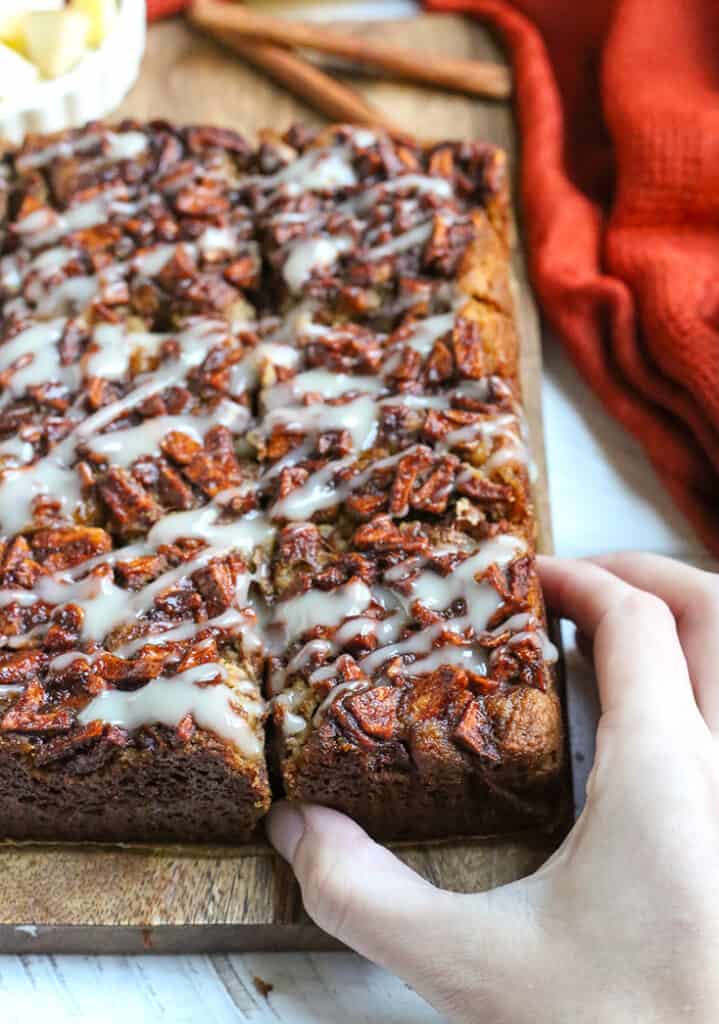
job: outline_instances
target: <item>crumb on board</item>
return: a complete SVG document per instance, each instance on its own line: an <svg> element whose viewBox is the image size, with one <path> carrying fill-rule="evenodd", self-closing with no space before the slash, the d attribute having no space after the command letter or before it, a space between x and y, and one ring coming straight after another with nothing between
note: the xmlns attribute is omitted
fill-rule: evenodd
<svg viewBox="0 0 719 1024"><path fill-rule="evenodd" d="M255 988L259 995L268 1000L269 993L273 991L274 987L272 983L268 982L255 974L253 977L253 983Z"/></svg>

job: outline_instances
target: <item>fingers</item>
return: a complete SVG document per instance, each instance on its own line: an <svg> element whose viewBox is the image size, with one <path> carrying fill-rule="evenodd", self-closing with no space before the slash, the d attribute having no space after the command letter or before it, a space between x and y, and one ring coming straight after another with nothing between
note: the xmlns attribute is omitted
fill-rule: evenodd
<svg viewBox="0 0 719 1024"><path fill-rule="evenodd" d="M320 927L370 959L399 975L434 1005L445 1012L456 1009L463 992L469 987L476 1000L481 987L491 988L491 979L523 949L523 936L531 931L528 925L520 937L509 937L509 927L518 915L507 912L507 905L513 905L510 886L486 895L459 895L434 888L381 846L371 840L361 828L344 815L324 807L282 802L274 805L266 819L267 837L292 867L301 887L305 909ZM475 1019L469 1012L462 1019ZM487 979L480 987L479 976Z"/></svg>
<svg viewBox="0 0 719 1024"><path fill-rule="evenodd" d="M611 712L637 721L672 720L679 712L698 715L691 687L686 661L680 645L674 618L667 604L657 597L636 588L600 566L587 562L557 560L540 556L537 562L548 605L556 613L575 622L579 630L592 640L602 712Z"/></svg>
<svg viewBox="0 0 719 1024"><path fill-rule="evenodd" d="M676 619L678 634L687 661L696 699L705 720L712 731L719 732L719 580L715 574L699 570L662 556L639 553L622 553L598 557L591 560L634 587L655 594L668 605Z"/></svg>
<svg viewBox="0 0 719 1024"><path fill-rule="evenodd" d="M282 802L273 806L266 820L268 838L292 867L300 885L306 910L321 928L374 961L406 977L412 973L423 946L422 938L428 921L439 924L447 912L447 894L431 886L384 848L370 839L362 829L347 817L333 810L318 806Z"/></svg>

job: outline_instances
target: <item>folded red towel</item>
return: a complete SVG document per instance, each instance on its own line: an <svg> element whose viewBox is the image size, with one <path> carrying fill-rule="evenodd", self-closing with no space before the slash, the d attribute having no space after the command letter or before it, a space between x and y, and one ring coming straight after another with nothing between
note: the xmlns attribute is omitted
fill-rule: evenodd
<svg viewBox="0 0 719 1024"><path fill-rule="evenodd" d="M643 445L657 472L710 549L719 555L719 2L712 0L598 0L587 4L566 0L426 0L428 9L472 13L494 23L512 52L523 151L521 185L533 280L544 312L586 380L610 410Z"/></svg>
<svg viewBox="0 0 719 1024"><path fill-rule="evenodd" d="M178 13L188 6L191 0L147 0L147 20L152 21Z"/></svg>

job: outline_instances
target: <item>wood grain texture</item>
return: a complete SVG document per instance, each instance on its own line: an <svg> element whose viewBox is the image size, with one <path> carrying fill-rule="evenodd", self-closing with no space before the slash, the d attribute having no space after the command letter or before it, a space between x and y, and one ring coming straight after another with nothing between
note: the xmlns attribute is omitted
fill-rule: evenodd
<svg viewBox="0 0 719 1024"><path fill-rule="evenodd" d="M299 892L286 866L265 848L239 850L214 848L53 846L0 844L0 950L4 952L178 952L333 948L333 942L312 926L302 910ZM175 20L152 27L141 78L117 115L227 125L252 135L265 126L280 130L298 119L316 123L317 116L209 40L191 32L181 20ZM521 837L404 846L397 852L409 864L437 885L460 892L486 889L522 877L542 863L557 844L557 836L525 834ZM423 137L483 138L501 145L517 160L511 107L403 85L362 79L353 84L409 131ZM522 380L538 476L535 490L541 550L552 550L541 420L541 358L538 319L519 250L515 257L522 356ZM421 17L396 23L371 23L355 28L359 33L433 53L501 61L502 53L484 29L452 17Z"/></svg>

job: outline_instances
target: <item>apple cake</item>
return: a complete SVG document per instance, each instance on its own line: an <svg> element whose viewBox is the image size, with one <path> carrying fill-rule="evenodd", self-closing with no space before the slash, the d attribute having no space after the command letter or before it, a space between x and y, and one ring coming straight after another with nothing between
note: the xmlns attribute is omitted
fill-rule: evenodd
<svg viewBox="0 0 719 1024"><path fill-rule="evenodd" d="M458 142L422 146L411 139L345 126L265 135L254 147L231 130L126 122L33 137L3 157L0 172L0 834L39 839L246 841L275 796L320 802L347 811L380 838L490 833L547 820L555 806L562 751L561 711L534 556L531 466L517 374L518 346L510 283L509 206L505 155L491 144Z"/></svg>

